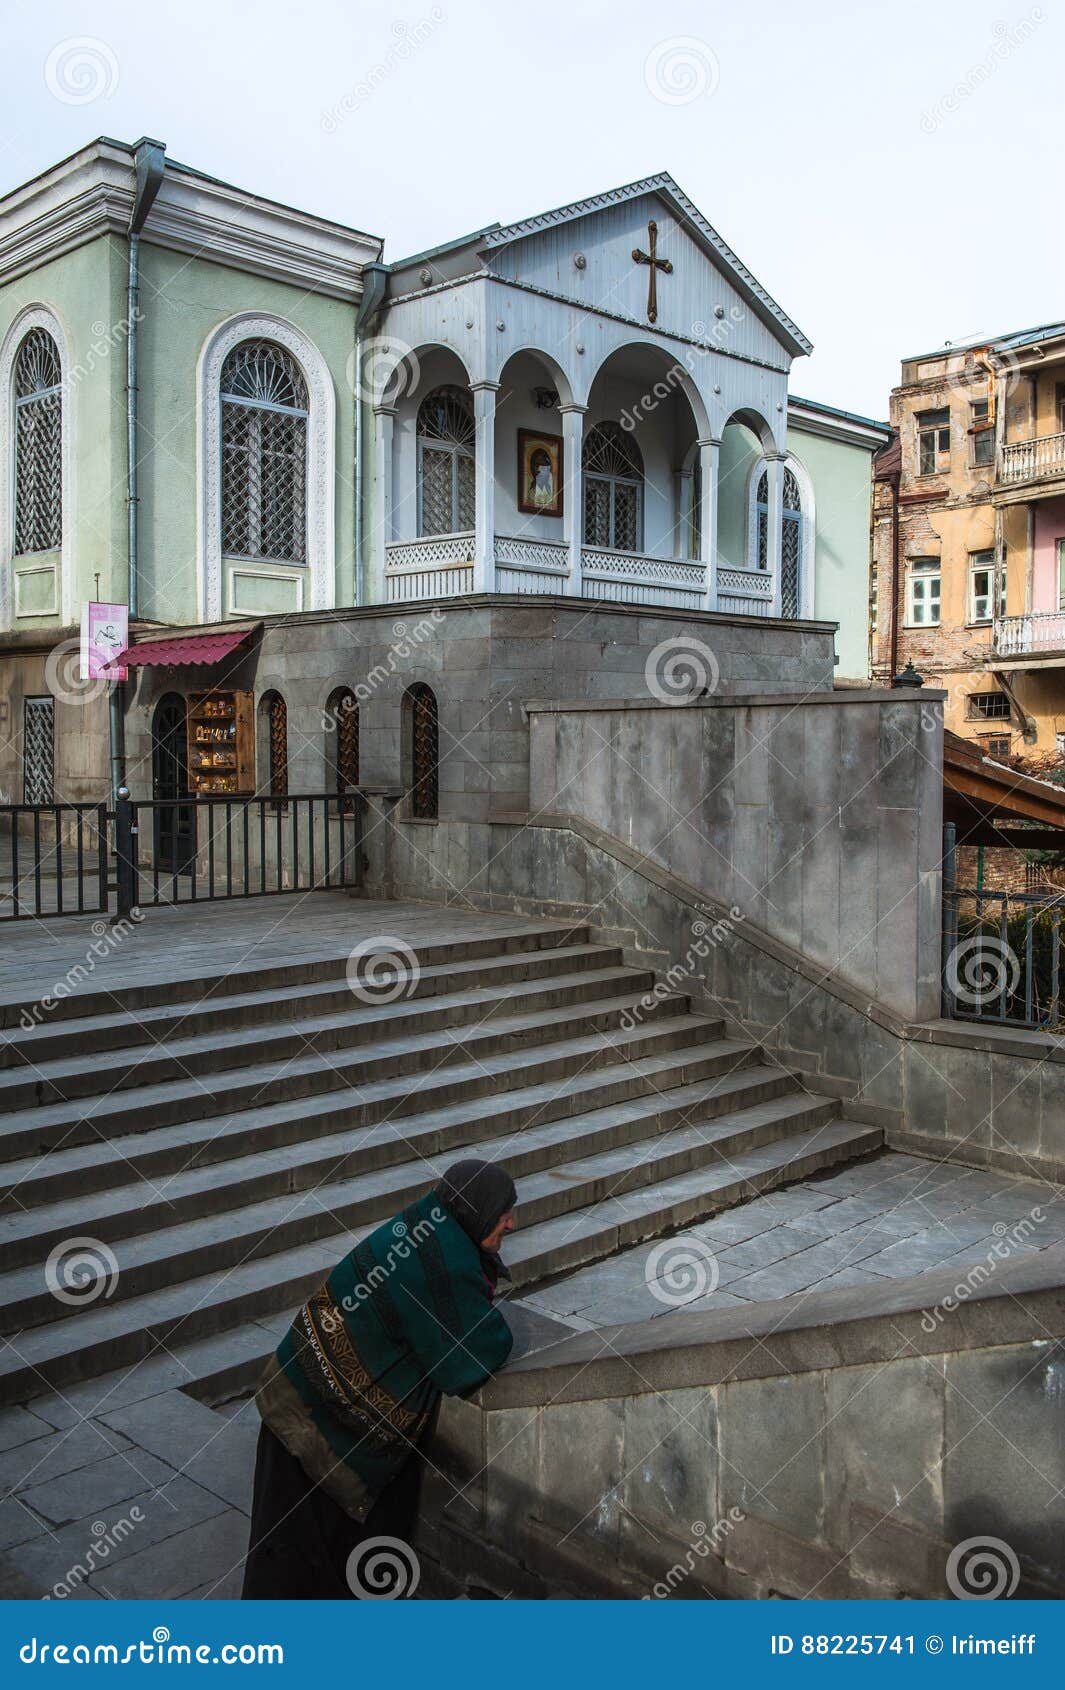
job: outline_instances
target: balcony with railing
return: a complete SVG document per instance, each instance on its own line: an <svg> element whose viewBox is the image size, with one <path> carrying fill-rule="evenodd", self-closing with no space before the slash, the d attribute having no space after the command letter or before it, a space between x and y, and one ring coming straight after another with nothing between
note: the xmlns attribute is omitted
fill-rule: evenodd
<svg viewBox="0 0 1065 1690"><path fill-rule="evenodd" d="M993 650L994 656L1013 659L1029 656L1038 658L1065 657L1065 612L1037 612L1000 618L994 623Z"/></svg>
<svg viewBox="0 0 1065 1690"><path fill-rule="evenodd" d="M1001 449L998 482L1001 487L1008 488L1065 478L1065 431L1024 441L1005 443Z"/></svg>

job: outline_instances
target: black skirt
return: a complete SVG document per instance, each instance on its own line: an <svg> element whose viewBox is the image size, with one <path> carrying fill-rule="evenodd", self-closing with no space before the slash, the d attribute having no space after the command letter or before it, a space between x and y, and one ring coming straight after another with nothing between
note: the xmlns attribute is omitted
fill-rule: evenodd
<svg viewBox="0 0 1065 1690"><path fill-rule="evenodd" d="M242 1598L254 1600L289 1600L356 1599L347 1573L352 1551L374 1538L389 1537L409 1546L416 1522L422 1474L422 1457L415 1451L390 1485L381 1493L364 1522L355 1521L320 1487L313 1484L298 1461L264 1423L258 1441L249 1549L245 1567Z"/></svg>

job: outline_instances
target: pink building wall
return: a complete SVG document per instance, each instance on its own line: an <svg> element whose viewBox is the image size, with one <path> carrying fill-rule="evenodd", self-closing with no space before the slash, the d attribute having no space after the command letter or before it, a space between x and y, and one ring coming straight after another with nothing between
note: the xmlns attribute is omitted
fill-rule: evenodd
<svg viewBox="0 0 1065 1690"><path fill-rule="evenodd" d="M1037 612L1055 612L1059 609L1058 540L1065 539L1065 498L1037 502L1035 506L1032 611Z"/></svg>

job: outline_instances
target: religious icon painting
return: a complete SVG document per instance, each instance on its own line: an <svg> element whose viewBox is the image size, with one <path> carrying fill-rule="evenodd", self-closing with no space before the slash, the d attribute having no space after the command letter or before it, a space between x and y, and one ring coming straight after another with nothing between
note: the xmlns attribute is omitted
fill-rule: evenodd
<svg viewBox="0 0 1065 1690"><path fill-rule="evenodd" d="M563 493L561 467L563 439L559 436L518 429L518 508L522 513L561 517L563 509Z"/></svg>

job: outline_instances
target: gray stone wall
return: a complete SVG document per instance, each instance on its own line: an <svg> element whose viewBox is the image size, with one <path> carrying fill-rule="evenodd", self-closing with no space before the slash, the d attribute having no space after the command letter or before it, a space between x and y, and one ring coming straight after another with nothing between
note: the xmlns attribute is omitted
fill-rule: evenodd
<svg viewBox="0 0 1065 1690"><path fill-rule="evenodd" d="M715 900L908 1019L925 1019L939 1008L942 802L940 695L847 691L795 699L711 699L669 704L639 699L624 705L531 705L531 813L578 816Z"/></svg>
<svg viewBox="0 0 1065 1690"><path fill-rule="evenodd" d="M959 1306L955 1272L870 1293L824 1292L755 1310L663 1316L650 1323L567 1339L504 1370L473 1403L445 1403L437 1434L437 1523L425 1527L421 1550L457 1586L480 1584L497 1595L685 1598L940 1598L960 1594L948 1575L964 1583L971 1539L994 1538L991 1567L1001 1568L1002 1594L1043 1598L1065 1594L1065 1557L1055 1503L1065 1480L1058 1402L1065 1369L1065 1309L1059 1288L1065 1261L1059 1247L1055 1263L1007 1262L998 1283Z"/></svg>
<svg viewBox="0 0 1065 1690"><path fill-rule="evenodd" d="M131 790L139 797L149 793L151 710L164 691L193 692L212 685L251 687L257 700L276 687L288 704L290 790L322 791L326 783L327 703L333 689L350 685L360 698L361 777L373 788L398 791L403 785L401 717L404 690L414 681L426 682L437 695L440 726L440 817L480 819L495 811L527 807L529 755L525 703L533 697L624 697L647 693L645 670L649 657L662 643L689 637L692 628L715 653L722 693L764 692L806 694L832 688L834 628L831 624L792 623L608 604L592 600L488 596L431 604L340 611L266 620L248 655L211 668L143 671L132 688L127 730Z"/></svg>

